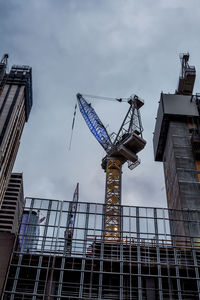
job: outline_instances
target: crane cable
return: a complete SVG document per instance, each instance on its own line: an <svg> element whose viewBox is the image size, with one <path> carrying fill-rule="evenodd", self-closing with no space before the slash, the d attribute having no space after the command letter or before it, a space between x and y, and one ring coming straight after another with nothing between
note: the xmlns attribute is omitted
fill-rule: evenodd
<svg viewBox="0 0 200 300"><path fill-rule="evenodd" d="M81 95L84 97L86 97L98 99L110 101L127 102L128 98L115 98L109 97L99 96L84 94Z"/></svg>
<svg viewBox="0 0 200 300"><path fill-rule="evenodd" d="M76 102L75 106L73 119L72 123L72 127L70 140L69 147L69 152L71 150L71 146L72 140L73 132L75 121L76 111L77 107L77 103Z"/></svg>

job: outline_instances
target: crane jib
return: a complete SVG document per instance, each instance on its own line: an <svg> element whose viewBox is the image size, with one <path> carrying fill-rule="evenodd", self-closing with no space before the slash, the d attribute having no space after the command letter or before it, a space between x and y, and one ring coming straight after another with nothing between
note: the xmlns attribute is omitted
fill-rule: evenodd
<svg viewBox="0 0 200 300"><path fill-rule="evenodd" d="M99 118L95 111L87 101L79 94L78 93L77 98L78 102L80 111L84 119L90 130L95 137L105 150L109 147L108 146L112 145L112 143L108 134L103 124Z"/></svg>

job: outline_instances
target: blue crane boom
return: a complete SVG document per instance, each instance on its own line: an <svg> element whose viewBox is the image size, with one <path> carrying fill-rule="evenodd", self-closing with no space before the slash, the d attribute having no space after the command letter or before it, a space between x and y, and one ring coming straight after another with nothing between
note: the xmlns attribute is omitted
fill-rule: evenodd
<svg viewBox="0 0 200 300"><path fill-rule="evenodd" d="M112 143L106 129L101 121L95 111L89 103L83 98L81 94L77 94L77 98L80 111L86 122L90 130L95 137L105 150L107 150L110 145L111 147Z"/></svg>

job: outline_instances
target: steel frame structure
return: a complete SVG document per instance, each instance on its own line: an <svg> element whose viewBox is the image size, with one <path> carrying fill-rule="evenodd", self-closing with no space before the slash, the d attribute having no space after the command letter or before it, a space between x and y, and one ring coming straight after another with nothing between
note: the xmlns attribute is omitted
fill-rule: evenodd
<svg viewBox="0 0 200 300"><path fill-rule="evenodd" d="M162 208L154 208L121 206L121 216L122 220L120 231L121 237L120 241L115 240L109 241L104 238L105 234L103 224L105 209L105 204L85 203L78 202L72 244L71 253L66 253L65 248L66 238L65 234L67 217L71 213L70 202L44 199L27 198L25 210L30 212L30 216L34 212L45 217L45 222L37 223L39 230L35 231L39 236L30 236L33 240L37 238L38 244L28 251L19 244L20 232L17 238L9 269L2 299L27 300L95 299L136 300L195 300L200 299L200 279L199 275L200 265L200 240L191 234L194 226L200 228L200 218L194 217L194 213L200 216L200 211L179 211ZM177 225L182 226L183 221L188 228L188 235L177 235L173 230Z"/></svg>
<svg viewBox="0 0 200 300"><path fill-rule="evenodd" d="M131 96L128 102L130 105L130 106L126 115L118 132L115 139L113 144L115 145L120 142L125 134L129 134L134 131L137 131L140 136L142 137L143 128L142 125L140 113L139 108L144 104L136 95L132 95L134 96Z"/></svg>

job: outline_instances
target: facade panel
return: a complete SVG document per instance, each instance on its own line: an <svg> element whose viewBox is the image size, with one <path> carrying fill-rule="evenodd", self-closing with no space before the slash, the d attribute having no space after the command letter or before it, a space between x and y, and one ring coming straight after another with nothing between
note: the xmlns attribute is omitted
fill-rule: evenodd
<svg viewBox="0 0 200 300"><path fill-rule="evenodd" d="M161 93L161 95L158 109L155 128L153 140L154 156L156 161L163 161L163 155L165 147L169 124L172 121L176 120L180 120L186 122L188 118L199 119L199 113L198 108L196 102L196 96L191 96L171 94L165 94Z"/></svg>

